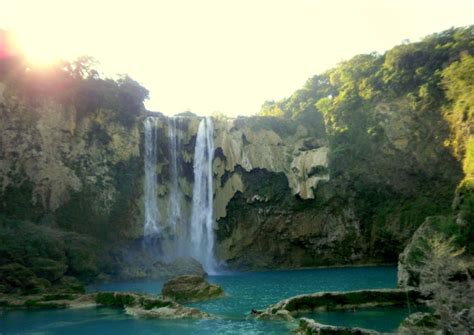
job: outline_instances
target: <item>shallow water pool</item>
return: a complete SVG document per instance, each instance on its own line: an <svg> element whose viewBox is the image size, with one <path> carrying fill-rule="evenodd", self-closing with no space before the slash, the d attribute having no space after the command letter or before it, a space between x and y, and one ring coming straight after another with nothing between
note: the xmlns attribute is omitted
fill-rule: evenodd
<svg viewBox="0 0 474 335"><path fill-rule="evenodd" d="M402 321L412 313L423 311L427 311L427 309L419 306L389 306L385 307L367 308L362 309L333 311L313 313L303 314L301 316L313 319L319 323L337 326L354 327L365 328L388 333L395 332Z"/></svg>

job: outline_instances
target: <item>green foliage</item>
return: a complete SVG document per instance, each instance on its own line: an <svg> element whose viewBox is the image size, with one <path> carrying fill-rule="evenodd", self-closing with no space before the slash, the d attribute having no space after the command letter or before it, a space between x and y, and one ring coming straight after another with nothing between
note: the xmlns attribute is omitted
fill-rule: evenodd
<svg viewBox="0 0 474 335"><path fill-rule="evenodd" d="M98 274L98 263L97 254L100 248L93 240L71 232L66 232L25 221L10 219L0 216L0 265L13 263L23 266L35 275L44 280L49 279L54 283L66 287L62 280L64 275L75 276L85 281L89 281ZM78 286L78 282L71 282L72 286L79 290L84 288ZM26 278L26 275L21 275Z"/></svg>
<svg viewBox="0 0 474 335"><path fill-rule="evenodd" d="M248 126L255 132L262 130L271 130L275 132L282 137L287 137L295 134L297 128L297 124L288 120L275 117L262 117L257 116L253 117L238 118L235 122L235 126L238 128Z"/></svg>
<svg viewBox="0 0 474 335"><path fill-rule="evenodd" d="M458 120L452 125L455 129L461 121L467 125L472 125L473 82L474 64L472 55L474 51L474 26L452 29L428 36L420 42L396 46L382 55L376 54L358 55L321 75L317 75L309 79L302 89L298 90L290 97L277 102L268 101L263 104L261 114L284 118L303 119L309 120L307 115L313 115L313 126L319 127L322 115L326 130L330 137L336 137L343 133L346 140L342 141L335 139L333 149L337 150L338 143L351 143L350 150L354 150L358 147L366 147L372 135L377 132L378 121L374 118L373 111L377 103L383 100L406 99L410 102L412 110L429 111L447 105L451 118ZM448 100L453 102L454 109L448 104ZM347 141L348 136L352 141Z"/></svg>
<svg viewBox="0 0 474 335"><path fill-rule="evenodd" d="M451 101L450 105L446 106L444 115L450 125L452 130L451 143L457 156L462 159L464 155L466 155L464 168L466 175L474 174L474 83L474 56L463 54L460 60L453 63L442 71L442 83L446 90L447 98Z"/></svg>
<svg viewBox="0 0 474 335"><path fill-rule="evenodd" d="M135 302L135 297L131 295L124 293L104 292L100 292L98 293L97 293L95 301L99 304L106 306L120 307L124 307L133 305Z"/></svg>
<svg viewBox="0 0 474 335"><path fill-rule="evenodd" d="M33 184L28 181L23 181L16 186L8 185L2 193L0 200L0 213L16 219L25 220L38 220L42 212L41 205L33 202Z"/></svg>
<svg viewBox="0 0 474 335"><path fill-rule="evenodd" d="M428 36L419 42L399 45L382 55L374 53L356 56L321 74L310 78L304 86L288 98L277 101L266 102L262 107L261 114L300 121L305 118L305 126L322 127L329 142L330 173L332 183L343 182L346 198L353 196L357 215L361 222L362 234L369 240L375 240L372 250L373 256L394 261L406 242L400 235L410 236L428 215L449 215L453 189L462 177L460 169L456 169L457 163L446 148L445 138L451 137L451 146L459 161L464 160L464 173L471 177L474 169L473 119L474 101L474 26L461 28L455 28ZM407 145L394 148L397 138L403 138ZM383 229L395 222L401 231ZM463 207L469 209L469 196ZM309 121L308 115L318 116Z"/></svg>
<svg viewBox="0 0 474 335"><path fill-rule="evenodd" d="M65 105L74 105L77 111L77 117L81 118L100 109L107 109L114 112L117 120L126 126L130 126L138 114L144 110L143 100L148 99L149 91L127 75L122 75L116 80L108 78L102 79L96 69L97 63L94 59L88 56L82 56L71 62L63 62L45 69L39 69L29 64L21 57L9 58L0 60L0 80L5 81L11 86L15 88L18 94L26 101L33 105L38 104L45 100L52 99Z"/></svg>
<svg viewBox="0 0 474 335"><path fill-rule="evenodd" d="M145 310L149 310L155 308L168 307L173 305L174 304L170 301L163 300L159 299L151 299L142 297L141 299L140 297L140 304Z"/></svg>

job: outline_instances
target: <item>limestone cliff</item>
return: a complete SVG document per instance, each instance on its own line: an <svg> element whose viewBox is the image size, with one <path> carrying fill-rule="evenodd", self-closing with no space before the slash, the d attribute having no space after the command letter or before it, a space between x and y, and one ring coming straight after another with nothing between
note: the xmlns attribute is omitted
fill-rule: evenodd
<svg viewBox="0 0 474 335"><path fill-rule="evenodd" d="M435 115L421 120L402 100L378 105L373 111L373 116L385 132L363 148L372 158L340 155L340 148L331 143L324 132L314 133L312 124L269 117L257 117L230 119L214 118L214 205L217 256L231 267L240 269L308 266L381 262L393 262L411 235L427 215L439 214L450 208L447 199L459 178L458 164L440 144L447 130ZM32 104L18 96L16 90L4 85L2 89L0 108L0 206L3 213L12 218L32 221L51 228L77 232L98 241L108 252L99 256L109 264L97 271L129 277L146 276L166 269L160 267L155 269L135 268L124 260L124 253L142 259L148 259L139 252L143 228L143 118L150 114L158 118L157 143L158 204L163 234L161 245L164 251L173 238L170 223L171 166L170 162L169 119L159 114L141 113L124 124L112 109L100 108L79 114L75 106L48 99ZM189 114L182 114L175 129L180 145L178 160L181 220L189 220L192 195L194 149L199 117Z"/></svg>
<svg viewBox="0 0 474 335"><path fill-rule="evenodd" d="M75 107L62 105L55 101L45 99L38 104L32 105L17 97L14 91L5 90L3 94L3 101L0 105L0 179L1 207L4 214L21 219L45 220L60 227L84 233L93 234L100 238L106 238L109 233L116 234L125 233L130 236L139 236L140 224L135 225L133 212L137 211L139 194L134 192L139 181L141 135L137 123L127 127L114 120L113 111L100 109L92 112L85 118L77 118ZM121 232L114 229L118 227L109 217L114 211L129 215L121 219L127 221L126 227L120 227ZM127 195L126 188L133 192ZM107 222L113 225L107 227Z"/></svg>
<svg viewBox="0 0 474 335"><path fill-rule="evenodd" d="M449 212L449 200L456 183L461 177L459 164L441 144L449 131L436 112L422 118L402 100L378 104L372 114L384 133L359 149L366 151L359 156L342 156L334 150L324 134L317 139L303 124L272 118L250 118L216 123L216 141L215 176L216 193L215 210L217 222L218 255L230 265L239 268L292 267L379 262L395 262L404 245L427 215Z"/></svg>

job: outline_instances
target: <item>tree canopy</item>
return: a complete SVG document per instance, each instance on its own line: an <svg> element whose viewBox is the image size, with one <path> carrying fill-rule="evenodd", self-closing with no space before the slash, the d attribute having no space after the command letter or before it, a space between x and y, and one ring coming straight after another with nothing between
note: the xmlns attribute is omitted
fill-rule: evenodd
<svg viewBox="0 0 474 335"><path fill-rule="evenodd" d="M45 99L53 99L61 103L75 106L79 118L99 109L107 109L113 111L119 121L127 124L144 109L143 103L149 96L149 91L127 75L120 75L118 79L102 78L97 68L98 62L90 56L82 56L70 62L63 61L45 68L34 67L20 55L0 59L0 81L5 82L11 86L28 101L33 104L38 103Z"/></svg>

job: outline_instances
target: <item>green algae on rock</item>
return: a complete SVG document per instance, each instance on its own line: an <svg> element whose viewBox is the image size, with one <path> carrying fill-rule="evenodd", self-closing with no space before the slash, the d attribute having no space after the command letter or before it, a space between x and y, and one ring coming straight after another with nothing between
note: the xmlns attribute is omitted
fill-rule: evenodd
<svg viewBox="0 0 474 335"><path fill-rule="evenodd" d="M257 315L257 319L270 320L291 320L300 314L309 312L342 309L366 308L367 307L387 306L413 304L418 304L421 297L420 291L412 289L407 290L403 289L374 289L370 290L363 290L344 292L323 292L292 297L279 302L269 307Z"/></svg>

